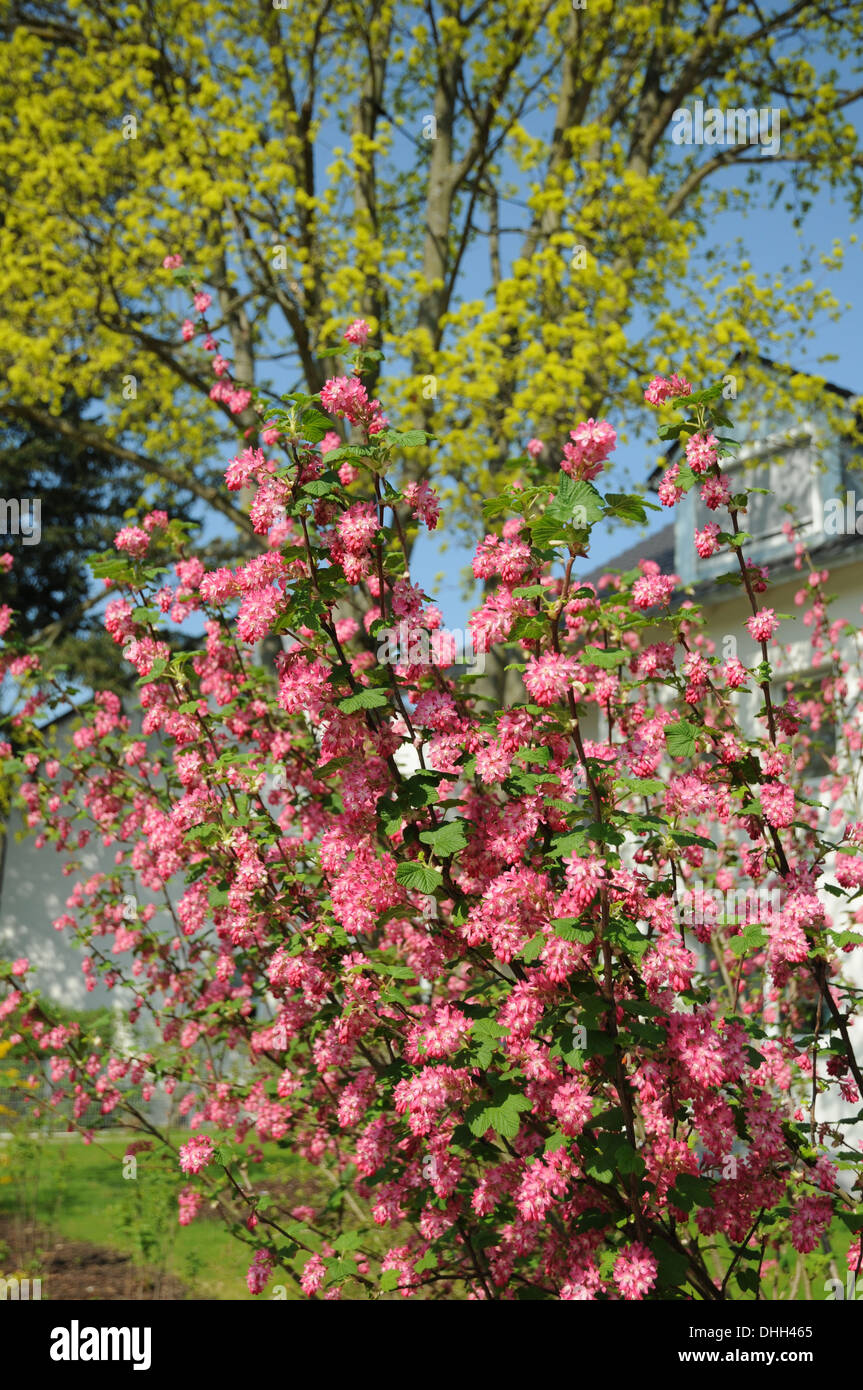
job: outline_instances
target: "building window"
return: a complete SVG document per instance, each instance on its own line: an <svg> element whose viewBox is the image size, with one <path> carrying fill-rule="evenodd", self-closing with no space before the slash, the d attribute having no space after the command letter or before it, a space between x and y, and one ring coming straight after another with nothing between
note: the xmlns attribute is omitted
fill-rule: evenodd
<svg viewBox="0 0 863 1390"><path fill-rule="evenodd" d="M755 487L764 491L750 493L746 512L739 516L740 529L751 535L755 543L768 542L787 544L782 532L783 525L790 520L805 531L810 531L820 524L820 497L814 465L811 440L808 434L779 447L768 445L756 455L758 461L746 466L726 467L731 494ZM700 528L717 519L717 514L708 510L698 492L695 498L696 527Z"/></svg>

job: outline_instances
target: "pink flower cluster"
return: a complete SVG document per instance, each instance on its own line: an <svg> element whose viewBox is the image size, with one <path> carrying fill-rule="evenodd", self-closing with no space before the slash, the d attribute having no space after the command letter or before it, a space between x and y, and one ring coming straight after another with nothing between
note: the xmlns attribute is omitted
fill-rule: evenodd
<svg viewBox="0 0 863 1390"><path fill-rule="evenodd" d="M752 638L757 642L762 643L770 641L780 624L773 609L762 609L746 620L746 626Z"/></svg>
<svg viewBox="0 0 863 1390"><path fill-rule="evenodd" d="M211 1137L204 1135L200 1135L180 1146L179 1155L180 1166L183 1172L193 1174L201 1172L212 1160L214 1152L214 1147Z"/></svg>
<svg viewBox="0 0 863 1390"><path fill-rule="evenodd" d="M658 406L678 397L690 395L692 390L691 384L681 375L675 373L668 379L659 375L654 378L644 392L644 400L650 404Z"/></svg>
<svg viewBox="0 0 863 1390"><path fill-rule="evenodd" d="M122 1055L37 1006L31 967L23 957L0 968L0 1043L25 1041L40 1103L81 1126L91 1105L106 1115L169 1097L191 1128L179 1146L178 1221L186 1226L209 1205L230 1208L234 1229L252 1248L247 1287L260 1296L278 1269L310 1299L391 1290L401 1296L512 1300L522 1288L565 1301L722 1297L729 1247L755 1241L768 1294L792 1250L805 1257L831 1238L840 1166L830 1122L809 1123L812 1089L828 1086L859 1107L857 1059L837 1040L815 1069L807 1044L816 995L848 1017L854 1000L829 945L836 907L859 927L863 825L848 815L839 777L824 778L823 810L795 789L811 736L841 708L844 745L863 752L843 620L831 620L821 569L802 598L821 686L786 698L752 730L740 726L731 692L753 687L756 675L712 639L695 600L653 561L592 583L580 541L549 563L542 521L552 487L528 466L529 482L506 490L507 519L477 545L472 572L486 590L469 626L476 653L505 642L506 694L474 680L437 607L411 578L404 512L434 527L441 505L426 479L397 488L381 477L392 443L359 375L329 380L320 397L367 452L329 472L323 459L341 444L334 430L317 446L303 442L303 405L293 426L256 414L225 478L232 494L246 488L257 545L249 559L208 570L161 509L120 533L116 549L137 559L157 549L166 566L151 582L119 584L105 606L105 627L144 681L136 714L110 690L82 706L62 755L45 745L46 698L57 696L1 608L3 675L21 684L2 751L27 828L70 869L70 884L54 924L82 944L84 988L123 992L132 1024L145 1013L159 1046ZM264 1202L263 1145L291 1152L292 1174L329 1173L335 1195L311 1180L286 1214ZM562 466L576 480L594 479L615 446L612 426L589 419L572 430ZM704 424L685 446L687 463L718 507L725 492L709 394L696 407ZM747 625L755 641L771 640L779 620L765 607ZM650 383L655 405L690 391L677 376ZM248 646L276 637L274 671L257 667ZM682 465L671 465L660 487L665 505L679 501ZM711 521L695 534L699 555L716 554L720 525ZM212 335L198 323L220 383L234 391ZM195 640L179 652L171 629L193 615ZM685 1276L666 1255L672 1236L686 1253ZM356 320L344 338L362 349L369 325ZM755 896L742 911L728 901L749 884ZM817 1152L803 1162L794 1123Z"/></svg>
<svg viewBox="0 0 863 1390"><path fill-rule="evenodd" d="M606 420L597 422L592 417L588 421L580 423L570 433L571 442L564 445L564 456L559 465L564 472L579 480L591 480L598 474L614 449L617 437L616 432Z"/></svg>

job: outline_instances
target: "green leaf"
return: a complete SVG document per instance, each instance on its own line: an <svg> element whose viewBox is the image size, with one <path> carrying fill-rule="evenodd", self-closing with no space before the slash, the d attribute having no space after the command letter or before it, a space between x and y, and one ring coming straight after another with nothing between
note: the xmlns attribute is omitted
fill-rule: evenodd
<svg viewBox="0 0 863 1390"><path fill-rule="evenodd" d="M678 1286L686 1280L688 1265L686 1256L675 1250L662 1237L651 1241L651 1249L657 1260L658 1270L658 1276L662 1284Z"/></svg>
<svg viewBox="0 0 863 1390"><path fill-rule="evenodd" d="M849 945L857 945L863 943L863 935L850 931L839 932L831 935L831 942L837 947L843 947ZM824 885L818 885L823 887Z"/></svg>
<svg viewBox="0 0 863 1390"><path fill-rule="evenodd" d="M556 858L566 855L574 854L582 858L586 843L584 831L577 831L556 838L553 842L549 857Z"/></svg>
<svg viewBox="0 0 863 1390"><path fill-rule="evenodd" d="M592 525L603 517L604 513L603 499L595 487L589 482L582 480L574 480L565 474L550 509L554 515L583 529Z"/></svg>
<svg viewBox="0 0 863 1390"><path fill-rule="evenodd" d="M614 1162L616 1170L621 1174L628 1175L642 1176L646 1166L643 1157L627 1142L623 1142L614 1149Z"/></svg>
<svg viewBox="0 0 863 1390"><path fill-rule="evenodd" d="M300 491L305 495L317 498L324 497L330 495L338 490L338 485L321 479L315 479L303 485Z"/></svg>
<svg viewBox="0 0 863 1390"><path fill-rule="evenodd" d="M620 783L624 785L635 794L648 797L664 792L667 784L657 778L635 778L623 776L616 779Z"/></svg>
<svg viewBox="0 0 863 1390"><path fill-rule="evenodd" d="M474 1020L472 1024L472 1036L479 1037L498 1038L508 1036L510 1032L509 1028L498 1023L494 1018L486 1017L481 1017Z"/></svg>
<svg viewBox="0 0 863 1390"><path fill-rule="evenodd" d="M141 678L136 682L136 686L141 687L159 680L167 669L168 663L166 659L162 657L157 657L154 661L149 674Z"/></svg>
<svg viewBox="0 0 863 1390"><path fill-rule="evenodd" d="M397 448L411 448L420 447L428 443L433 436L423 431L415 429L403 432L388 430L379 433L377 439L383 437L388 445Z"/></svg>
<svg viewBox="0 0 863 1390"><path fill-rule="evenodd" d="M382 707L387 704L388 698L386 691L377 687L366 688L338 702L338 708L342 711L349 714L362 710L369 710Z"/></svg>
<svg viewBox="0 0 863 1390"><path fill-rule="evenodd" d="M379 973L385 974L394 978L411 979L415 979L415 973L409 966L391 964L384 962L369 962L370 967L374 970Z"/></svg>
<svg viewBox="0 0 863 1390"><path fill-rule="evenodd" d="M457 853L466 846L467 841L463 821L448 821L434 830L421 832L419 837L421 841L430 845L436 855L440 857L449 857Z"/></svg>
<svg viewBox="0 0 863 1390"><path fill-rule="evenodd" d="M607 669L624 663L628 658L630 653L618 650L608 650L589 645L580 653L589 664Z"/></svg>
<svg viewBox="0 0 863 1390"><path fill-rule="evenodd" d="M327 453L325 457L328 464L339 463L343 461L361 462L369 464L377 451L367 446L355 445L343 445ZM293 474L295 465L291 465L279 471L281 475Z"/></svg>
<svg viewBox="0 0 863 1390"><path fill-rule="evenodd" d="M430 895L441 886L443 879L442 874L430 866L411 861L406 861L399 864L396 871L396 879L401 885Z"/></svg>
<svg viewBox="0 0 863 1390"><path fill-rule="evenodd" d="M606 497L607 515L642 523L646 522L646 509L661 510L658 505L636 494L608 494Z"/></svg>
<svg viewBox="0 0 863 1390"><path fill-rule="evenodd" d="M696 741L697 729L685 720L665 725L666 746L670 755L688 757L693 755L696 749Z"/></svg>
<svg viewBox="0 0 863 1390"><path fill-rule="evenodd" d="M586 945L590 944L594 938L594 929L577 925L578 919L570 918L554 919L552 924L556 935L565 940Z"/></svg>
<svg viewBox="0 0 863 1390"><path fill-rule="evenodd" d="M95 578L110 578L114 580L125 580L131 578L133 572L128 562L120 557L110 555L103 558L95 557L88 562Z"/></svg>
<svg viewBox="0 0 863 1390"><path fill-rule="evenodd" d="M521 959L529 964L539 956L545 944L545 938L542 932L537 932L526 944L520 953Z"/></svg>
<svg viewBox="0 0 863 1390"><path fill-rule="evenodd" d="M527 762L547 765L550 760L550 752L549 748L544 746L540 748L532 748L528 747L520 748L516 751L515 757Z"/></svg>
<svg viewBox="0 0 863 1390"><path fill-rule="evenodd" d="M517 1136L520 1125L519 1112L532 1109L532 1103L527 1097L517 1091L508 1091L503 1087L495 1087L493 1102L479 1101L470 1106L465 1117L471 1132L480 1139L490 1128L502 1138L513 1139Z"/></svg>
<svg viewBox="0 0 863 1390"><path fill-rule="evenodd" d="M548 512L530 522L532 537L535 545L541 548L566 543L567 539L567 528L562 519Z"/></svg>
<svg viewBox="0 0 863 1390"><path fill-rule="evenodd" d="M757 950L767 944L768 934L762 927L754 923L747 923L742 933L734 938L728 943L728 947L736 957L740 957L752 951Z"/></svg>
<svg viewBox="0 0 863 1390"><path fill-rule="evenodd" d="M380 1288L384 1291L393 1291L398 1287L400 1278L399 1271L392 1269L387 1269L382 1272L380 1279Z"/></svg>
<svg viewBox="0 0 863 1390"><path fill-rule="evenodd" d="M679 1208L688 1211L694 1208L713 1207L712 1185L708 1180L693 1174L683 1173L678 1176L669 1194L669 1201Z"/></svg>

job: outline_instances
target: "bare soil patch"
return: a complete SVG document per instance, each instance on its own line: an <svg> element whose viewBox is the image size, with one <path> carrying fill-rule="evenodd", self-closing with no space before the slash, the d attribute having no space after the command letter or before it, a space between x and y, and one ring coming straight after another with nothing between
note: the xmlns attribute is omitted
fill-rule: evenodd
<svg viewBox="0 0 863 1390"><path fill-rule="evenodd" d="M135 1264L128 1254L82 1241L72 1241L30 1225L25 1230L14 1216L0 1214L0 1275L25 1274L41 1278L41 1296L44 1301L177 1301L192 1298L188 1289L173 1275L147 1269Z"/></svg>

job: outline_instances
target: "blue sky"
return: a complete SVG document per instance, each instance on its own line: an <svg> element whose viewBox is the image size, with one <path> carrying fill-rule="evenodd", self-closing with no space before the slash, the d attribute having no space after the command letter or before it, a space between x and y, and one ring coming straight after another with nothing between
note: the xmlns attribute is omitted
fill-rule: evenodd
<svg viewBox="0 0 863 1390"><path fill-rule="evenodd" d="M836 323L822 315L812 340L801 340L799 353L789 357L789 364L800 370L808 369L853 392L863 394L863 314L860 291L863 286L863 246L847 244L855 229L851 214L841 198L826 190L813 200L812 207L799 233L782 207L758 206L746 218L726 212L713 220L713 241L722 247L742 236L752 270L761 279L785 265L800 265L804 247L815 247L820 253L829 250L837 239L846 245L846 261L839 271L816 268L813 277L816 289L828 285L844 311ZM453 519L442 516L439 533L424 533L414 550L413 577L440 604L447 627L463 630L474 603L463 595L464 573L473 553L472 541L456 539ZM671 514L665 509L660 513L650 513L647 527L614 526L596 529L586 570L612 561L617 554L668 523ZM607 490L612 491L645 476L655 457L655 442L648 435L617 446L612 470L601 478ZM645 428L649 431L656 416L645 406ZM823 363L824 357L835 357L835 362Z"/></svg>

